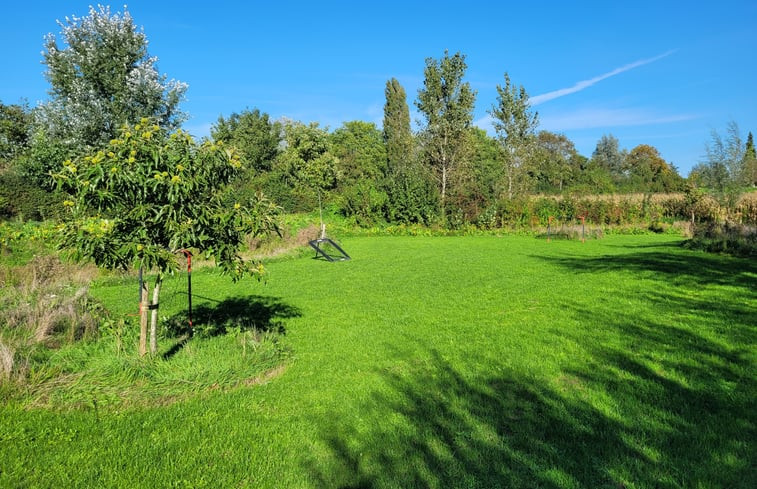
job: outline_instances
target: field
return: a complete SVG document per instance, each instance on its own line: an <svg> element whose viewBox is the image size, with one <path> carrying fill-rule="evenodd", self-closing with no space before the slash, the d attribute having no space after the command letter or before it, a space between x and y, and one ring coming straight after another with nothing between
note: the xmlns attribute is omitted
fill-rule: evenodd
<svg viewBox="0 0 757 489"><path fill-rule="evenodd" d="M206 269L192 275L196 306L203 320L241 317L271 332L284 363L259 364L261 375L232 371L222 374L241 382L198 388L183 396L166 382L166 395L119 403L119 393L91 390L92 402L37 408L13 400L0 406L0 487L161 487L382 488L386 487L659 488L757 488L757 266L753 261L682 249L679 238L670 235L608 236L600 240L548 242L530 237L353 237L341 242L354 260L332 264L306 256L271 261L269 282L231 282ZM212 364L212 355L256 356L243 348L244 332L226 329L217 337L163 345L170 352L158 367L179 372L191 365ZM102 280L91 292L119 317L133 312L137 287L129 280ZM165 290L180 291L185 277L177 277ZM179 313L184 302L166 302ZM133 387L120 394L126 400L135 393Z"/></svg>

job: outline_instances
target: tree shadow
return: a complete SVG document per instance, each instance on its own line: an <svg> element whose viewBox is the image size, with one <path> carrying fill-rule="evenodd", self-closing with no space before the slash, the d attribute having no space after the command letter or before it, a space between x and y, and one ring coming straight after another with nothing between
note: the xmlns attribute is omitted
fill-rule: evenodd
<svg viewBox="0 0 757 489"><path fill-rule="evenodd" d="M678 285L643 289L642 310L623 311L615 301L577 303L567 300L554 306L566 320L555 325L554 335L579 346L581 357L561 360L559 373L552 378L513 367L520 362L469 357L452 365L439 351L426 350L426 360L389 371L375 371L380 387L357 406L314 420L321 429L319 442L327 454L309 462L308 469L320 487L363 488L396 487L620 488L757 487L757 413L753 408L757 385L753 347L757 342L754 326L755 266L745 260L672 251L668 254L650 249L619 256L566 258L542 257L546 261L589 275L624 269L663 282L677 281ZM707 284L719 284L734 292L715 306L710 300L717 295L694 295ZM566 324L595 324L603 326L595 333L585 327L568 328ZM621 283L606 292L611 295L629 293Z"/></svg>
<svg viewBox="0 0 757 489"><path fill-rule="evenodd" d="M535 258L581 273L597 273L613 271L627 271L642 274L659 280L672 281L678 285L692 285L713 284L740 287L750 292L757 290L757 263L750 260L711 254L680 251L676 252L672 251L645 251L630 253L588 257L584 256L563 257L547 256L535 256Z"/></svg>
<svg viewBox="0 0 757 489"><path fill-rule="evenodd" d="M221 300L195 295L194 298L206 301L193 309L192 315L193 331L190 330L187 312L185 311L170 317L165 322L166 328L170 336L179 338L178 342L163 355L166 359L180 351L193 334L204 336L215 336L227 333L231 330L252 330L262 333L271 333L286 334L285 320L301 316L300 309L284 302L280 298L254 295L231 297Z"/></svg>

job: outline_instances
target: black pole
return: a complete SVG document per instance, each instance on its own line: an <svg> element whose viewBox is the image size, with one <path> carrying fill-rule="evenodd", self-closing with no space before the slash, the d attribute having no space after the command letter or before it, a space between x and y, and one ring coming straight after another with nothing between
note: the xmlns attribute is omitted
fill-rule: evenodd
<svg viewBox="0 0 757 489"><path fill-rule="evenodd" d="M192 308L192 301L191 278L191 261L192 253L188 250L185 249L180 251L182 251L186 257L187 261L188 295L188 315L189 333L190 337L193 336Z"/></svg>

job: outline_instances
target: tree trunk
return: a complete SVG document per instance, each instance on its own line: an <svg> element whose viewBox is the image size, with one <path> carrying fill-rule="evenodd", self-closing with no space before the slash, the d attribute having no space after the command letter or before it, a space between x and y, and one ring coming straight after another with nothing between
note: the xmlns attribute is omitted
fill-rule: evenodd
<svg viewBox="0 0 757 489"><path fill-rule="evenodd" d="M158 319L159 297L162 280L162 275L158 274L154 287L152 302L150 307L151 311L150 332L150 353L154 355L157 351L157 323Z"/></svg>
<svg viewBox="0 0 757 489"><path fill-rule="evenodd" d="M140 317L140 326L139 349L139 355L144 356L147 351L147 336L148 314L148 285L146 281L142 281L141 298L139 307Z"/></svg>

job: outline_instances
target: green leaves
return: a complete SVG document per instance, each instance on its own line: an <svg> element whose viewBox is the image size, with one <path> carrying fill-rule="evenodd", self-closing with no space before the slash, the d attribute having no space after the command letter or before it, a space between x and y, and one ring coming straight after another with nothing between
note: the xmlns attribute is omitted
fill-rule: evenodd
<svg viewBox="0 0 757 489"><path fill-rule="evenodd" d="M63 231L63 247L72 251L76 259L91 259L99 266L110 269L119 268L124 269L132 265L167 272L177 267L175 251L186 248L209 250L221 267L237 279L242 274L261 275L256 265L245 265L236 251L246 238L276 230L277 209L260 195L254 200L229 206L224 202L224 190L242 168L238 155L223 144L208 141L198 146L188 134L180 131L168 134L152 120L144 118L137 124L123 127L117 137L103 150L63 163L54 176L60 187L73 197L64 205L71 212Z"/></svg>

